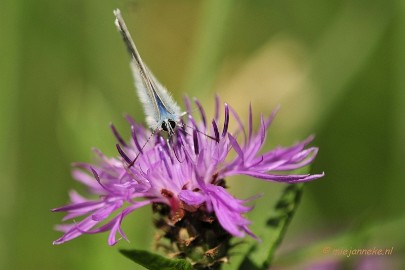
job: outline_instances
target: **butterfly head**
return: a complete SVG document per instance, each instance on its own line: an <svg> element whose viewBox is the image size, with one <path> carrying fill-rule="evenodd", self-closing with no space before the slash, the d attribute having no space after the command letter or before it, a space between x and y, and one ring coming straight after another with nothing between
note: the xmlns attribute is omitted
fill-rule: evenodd
<svg viewBox="0 0 405 270"><path fill-rule="evenodd" d="M169 136L170 137L174 135L175 128L179 125L178 124L175 120L169 119L167 119L163 121L161 125L161 130L163 130L167 132Z"/></svg>

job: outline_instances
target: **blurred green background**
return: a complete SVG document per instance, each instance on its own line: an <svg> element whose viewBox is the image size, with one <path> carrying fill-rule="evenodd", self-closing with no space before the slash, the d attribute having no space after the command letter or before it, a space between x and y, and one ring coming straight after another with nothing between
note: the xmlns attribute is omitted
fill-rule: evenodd
<svg viewBox="0 0 405 270"><path fill-rule="evenodd" d="M367 240L351 247L362 248L367 246L394 247L394 256L389 257L398 264L405 247L404 177L405 125L405 1L326 1L314 0L300 1L278 0L234 1L138 0L119 1L71 0L4 1L0 2L0 135L1 174L0 197L0 269L139 269L117 252L118 248L150 248L153 237L150 209L143 209L126 219L123 226L132 243L121 242L115 247L107 246L107 234L84 236L60 246L53 246L51 242L61 235L52 228L62 219L62 214L51 213L50 209L67 203L69 189L84 190L70 177L70 163L77 161L92 162L91 147L97 147L109 155L116 155L115 142L108 125L111 120L126 137L131 133L122 116L126 112L143 122L143 113L134 91L127 53L113 22L112 9L120 8L142 56L154 73L179 102L184 94L199 98L211 117L216 92L247 120L247 108L251 101L257 125L260 113L267 115L280 103L281 108L268 139L268 147L290 144L311 134L317 134L314 143L321 149L311 171L318 173L325 171L326 177L306 185L304 198L281 249L288 250L303 243L307 246L343 235L357 235L359 231L368 231ZM232 192L242 199L264 191L264 196L256 201L256 209L248 215L254 222L252 229L258 232L283 186L247 178L229 179ZM306 258L322 258L321 250L315 250ZM341 244L332 248L349 248L346 243Z"/></svg>

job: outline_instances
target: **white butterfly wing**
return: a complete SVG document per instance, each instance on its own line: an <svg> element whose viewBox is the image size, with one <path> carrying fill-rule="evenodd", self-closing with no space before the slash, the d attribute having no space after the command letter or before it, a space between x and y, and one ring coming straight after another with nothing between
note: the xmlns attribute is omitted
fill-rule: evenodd
<svg viewBox="0 0 405 270"><path fill-rule="evenodd" d="M121 33L128 50L132 56L132 59L130 65L134 76L136 89L141 102L143 105L146 116L146 121L150 128L154 129L158 128L161 129L164 122L171 120L177 123L182 115L178 106L168 92L153 75L143 62L138 52L119 10L118 9L114 11L116 18L115 22L118 29Z"/></svg>
<svg viewBox="0 0 405 270"><path fill-rule="evenodd" d="M178 118L181 116L181 112L180 108L170 95L166 88L162 85L160 83L150 71L144 63L147 79L142 77L142 72L139 67L135 61L131 61L131 67L133 74L135 82L135 86L137 91L138 96L143 106L146 117L146 121L149 127L153 129L157 127L162 122L160 110L156 100L158 98L167 111L174 117ZM172 119L176 121L179 119Z"/></svg>

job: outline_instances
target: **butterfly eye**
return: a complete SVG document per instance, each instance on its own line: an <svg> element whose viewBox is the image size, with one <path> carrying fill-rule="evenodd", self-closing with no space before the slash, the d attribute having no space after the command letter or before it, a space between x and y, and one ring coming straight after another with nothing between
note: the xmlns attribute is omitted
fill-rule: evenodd
<svg viewBox="0 0 405 270"><path fill-rule="evenodd" d="M167 132L168 132L168 127L165 121L164 121L161 126L162 130L163 130Z"/></svg>
<svg viewBox="0 0 405 270"><path fill-rule="evenodd" d="M172 130L174 130L176 126L176 122L172 120L168 120L168 121L170 125Z"/></svg>

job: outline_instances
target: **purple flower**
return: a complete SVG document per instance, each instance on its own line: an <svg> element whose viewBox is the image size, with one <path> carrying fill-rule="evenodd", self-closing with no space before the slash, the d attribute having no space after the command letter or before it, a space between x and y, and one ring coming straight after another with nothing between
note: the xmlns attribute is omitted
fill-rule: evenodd
<svg viewBox="0 0 405 270"><path fill-rule="evenodd" d="M314 147L305 148L313 140L312 136L290 147L278 147L267 152L260 152L266 139L267 131L277 111L266 119L261 116L259 131L253 134L252 113L250 106L247 130L235 111L225 103L224 111L225 117L221 130L219 123L220 101L217 97L215 116L211 123L207 122L204 110L199 102L194 100L202 118L198 123L190 114L183 124L185 129L178 128L174 137L166 141L160 134L156 134L146 143L152 132L138 124L128 116L127 120L131 126L132 138L130 142L125 142L112 124L112 130L118 141L117 148L120 155L114 158L108 158L98 150L94 150L100 161L97 165L78 163L73 171L73 177L86 186L91 194L97 195L96 199L86 199L74 191L70 193L71 204L52 210L56 212L68 212L62 221L73 220L73 223L57 226L58 230L64 232L63 236L56 240L53 244L60 244L82 235L110 231L108 241L109 245L113 245L122 238L127 239L120 226L126 216L137 209L149 204L168 206L170 223L175 224L180 221L188 214L198 211L207 213L207 218L216 218L223 230L233 236L242 237L246 234L255 237L248 227L250 221L243 215L252 209L244 204L248 201L235 198L225 189L225 178L235 175L246 175L267 181L290 183L307 182L321 177L325 174L277 174L272 172L277 172L294 170L310 164L316 156L318 148ZM238 125L237 131L231 133L228 128L231 113ZM185 100L187 111L191 111L191 102L186 98ZM134 165L128 166L134 159L140 153ZM117 234L121 235L120 239L115 238ZM81 216L80 222L75 220Z"/></svg>

